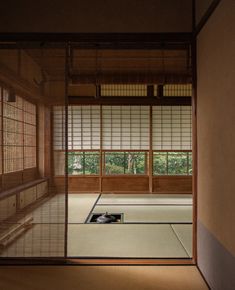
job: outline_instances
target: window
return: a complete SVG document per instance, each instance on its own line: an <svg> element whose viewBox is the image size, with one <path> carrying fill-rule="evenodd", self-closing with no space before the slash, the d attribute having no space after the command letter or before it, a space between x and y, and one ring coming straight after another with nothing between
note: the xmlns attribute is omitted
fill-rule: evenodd
<svg viewBox="0 0 235 290"><path fill-rule="evenodd" d="M91 150L100 150L100 106L87 106L69 106L68 109L68 174L73 175L88 175L99 174L100 155L99 152L91 152ZM54 171L55 175L65 175L65 106L55 106L53 110L54 118Z"/></svg>
<svg viewBox="0 0 235 290"><path fill-rule="evenodd" d="M151 135L150 117L152 122L152 148L154 152L153 157L153 171L155 175L188 175L192 173L191 143L191 106L152 106L152 116L150 116L150 106L138 106L134 105L112 106L103 105L101 106L91 105L77 106L68 106L68 171L70 175L89 175L104 174L108 175L123 174L148 174L148 155L150 148L150 133ZM56 106L54 109L54 157L55 175L63 175L65 171L65 108ZM103 170L100 172L101 157L103 156L103 160L102 164Z"/></svg>
<svg viewBox="0 0 235 290"><path fill-rule="evenodd" d="M54 106L53 109L53 142L54 150L64 150L65 148L65 107L63 106Z"/></svg>
<svg viewBox="0 0 235 290"><path fill-rule="evenodd" d="M8 102L8 91L4 89L3 92L3 147L4 145L3 152L3 156L4 164L3 162L4 173L7 173L22 170L24 165L23 161L23 148L24 150L23 141L23 102L22 98L16 96L16 102Z"/></svg>
<svg viewBox="0 0 235 290"><path fill-rule="evenodd" d="M153 174L156 175L191 175L192 173L192 153L190 152L154 152L153 155Z"/></svg>
<svg viewBox="0 0 235 290"><path fill-rule="evenodd" d="M192 85L190 84L168 84L163 86L163 96L181 97L182 96L192 96Z"/></svg>
<svg viewBox="0 0 235 290"><path fill-rule="evenodd" d="M36 106L18 96L15 97L15 101L8 101L9 94L8 90L3 89L3 94L3 161L3 173L8 173L18 171L29 168L36 168Z"/></svg>
<svg viewBox="0 0 235 290"><path fill-rule="evenodd" d="M104 155L105 162L104 163L104 171L106 175L119 174L146 174L147 153L143 152L105 152Z"/></svg>
<svg viewBox="0 0 235 290"><path fill-rule="evenodd" d="M103 149L110 150L149 150L149 106L102 106L102 117L103 127L102 129L103 133L102 137L103 141Z"/></svg>
<svg viewBox="0 0 235 290"><path fill-rule="evenodd" d="M192 121L191 110L191 106L153 106L152 127L153 150L191 150Z"/></svg>
<svg viewBox="0 0 235 290"><path fill-rule="evenodd" d="M75 150L80 149L84 150L99 149L100 147L100 106L69 106L68 111L68 150Z"/></svg>
<svg viewBox="0 0 235 290"><path fill-rule="evenodd" d="M36 167L36 115L36 106L27 101L24 100L23 104L24 104L23 108L24 120L24 136L23 134L24 142L24 168L31 168Z"/></svg>
<svg viewBox="0 0 235 290"><path fill-rule="evenodd" d="M147 85L141 84L104 84L102 85L101 86L101 96L131 96L135 97L140 96L147 96Z"/></svg>
<svg viewBox="0 0 235 290"><path fill-rule="evenodd" d="M100 155L99 152L68 152L68 174L73 175L95 175L99 174Z"/></svg>
<svg viewBox="0 0 235 290"><path fill-rule="evenodd" d="M164 84L166 85L162 85L162 96L165 97L188 97L192 96L192 85L190 84ZM154 96L158 96L158 85L154 85Z"/></svg>

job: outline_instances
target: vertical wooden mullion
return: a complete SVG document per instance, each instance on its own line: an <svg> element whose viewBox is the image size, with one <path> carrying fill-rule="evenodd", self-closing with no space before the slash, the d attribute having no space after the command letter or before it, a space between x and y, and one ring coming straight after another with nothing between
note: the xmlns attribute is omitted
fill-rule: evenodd
<svg viewBox="0 0 235 290"><path fill-rule="evenodd" d="M53 139L50 134L51 142L49 157L50 156L52 157L48 158L47 159L47 163L45 169L45 176L51 176L49 177L55 176L54 163L54 133L55 135L54 126L54 111L52 106L51 105L49 109L50 115L50 131L53 135ZM47 130L47 124L45 121L44 128L45 131L44 136L45 139L44 144L44 156L48 156L47 146L45 146L48 138L47 134L46 136ZM45 117L45 110L44 112L44 119ZM51 162L49 165L48 162ZM62 134L63 136L63 132L62 130ZM47 121L47 118L46 119ZM63 148L62 149L63 151Z"/></svg>
<svg viewBox="0 0 235 290"><path fill-rule="evenodd" d="M173 133L172 122L173 124L172 120L172 116L173 114L172 110L172 106L170 106L170 118L171 132L171 150L173 150L173 143L172 145L173 141L172 138L173 140L173 135L172 137Z"/></svg>
<svg viewBox="0 0 235 290"><path fill-rule="evenodd" d="M103 157L104 159L103 152L103 122L102 109L102 105L100 105L100 147L99 154L100 152L99 159L100 163L99 172L99 190L101 194L102 192L102 187L103 171Z"/></svg>
<svg viewBox="0 0 235 290"><path fill-rule="evenodd" d="M123 149L122 142L123 142L122 138L123 140L122 136L123 138L122 133L122 123L123 125L122 120L122 115L123 109L122 111L123 106L120 106L120 149Z"/></svg>
<svg viewBox="0 0 235 290"><path fill-rule="evenodd" d="M83 151L82 154L82 161L83 167L82 174L85 175L85 163L86 165L85 161L86 155L85 156L85 151Z"/></svg>
<svg viewBox="0 0 235 290"><path fill-rule="evenodd" d="M3 115L3 87L1 87L1 109L0 107L1 113L1 146L2 144L1 149L2 160L1 158L2 171L1 186L2 190L3 188L3 183L4 167L4 133L3 129L4 129L3 125L4 120Z"/></svg>
<svg viewBox="0 0 235 290"><path fill-rule="evenodd" d="M83 147L83 106L80 107L81 114L80 112L81 120L80 124L81 134L81 149L85 149Z"/></svg>
<svg viewBox="0 0 235 290"><path fill-rule="evenodd" d="M24 144L25 142L25 121L24 117L25 119L24 103L24 99L22 99L22 111L21 109L22 118L21 123L22 121L22 129L23 133L22 136L22 140L23 152L22 150L23 157L23 161L22 176L22 184L24 181L24 176L25 160ZM17 109L18 111L18 106ZM17 122L19 122L18 120Z"/></svg>
<svg viewBox="0 0 235 290"><path fill-rule="evenodd" d="M92 106L90 105L89 107L90 111L89 109L90 113L90 149L93 149L93 141L92 126L92 118L93 120Z"/></svg>
<svg viewBox="0 0 235 290"><path fill-rule="evenodd" d="M187 156L187 175L189 175L189 152L186 152Z"/></svg>
<svg viewBox="0 0 235 290"><path fill-rule="evenodd" d="M198 158L197 135L197 48L196 37L195 37L192 42L192 88L193 90L192 97L192 149L193 173L192 177L193 199L193 239L192 243L193 253L193 259L196 264L197 262L197 218L198 214L197 199L197 194L198 186L197 188L198 176ZM193 7L195 7L195 0L193 3ZM195 27L195 22L194 25Z"/></svg>
<svg viewBox="0 0 235 290"><path fill-rule="evenodd" d="M36 149L35 147L36 151L36 166L37 176L38 178L39 172L39 109L38 105L35 105L36 115Z"/></svg>
<svg viewBox="0 0 235 290"><path fill-rule="evenodd" d="M113 149L113 117L112 119L113 114L112 110L112 106L110 106L111 114L110 113L111 117L111 121L110 119L111 125L111 133L110 131L111 137L111 144L110 149Z"/></svg>
<svg viewBox="0 0 235 290"><path fill-rule="evenodd" d="M64 241L64 258L67 258L67 254L68 236L68 91L69 71L69 59L71 52L70 44L66 42L65 53L65 57L64 76L64 80L65 84L64 88L64 96L65 116L65 214Z"/></svg>
<svg viewBox="0 0 235 290"><path fill-rule="evenodd" d="M152 193L153 191L153 151L152 140L153 142L152 133L152 106L150 106L149 109L149 127L149 166L148 170L149 178L149 192Z"/></svg>
<svg viewBox="0 0 235 290"><path fill-rule="evenodd" d="M70 112L71 118L70 116L71 122L71 134L70 132L71 136L71 148L73 151L74 147L74 121L73 123L74 119L74 113L73 106L70 106ZM69 126L69 123L68 124ZM69 132L68 133L69 135Z"/></svg>
<svg viewBox="0 0 235 290"><path fill-rule="evenodd" d="M169 157L168 159L169 155L168 157L169 152L166 152L166 164L167 174L168 176L169 165L168 167L168 163Z"/></svg>

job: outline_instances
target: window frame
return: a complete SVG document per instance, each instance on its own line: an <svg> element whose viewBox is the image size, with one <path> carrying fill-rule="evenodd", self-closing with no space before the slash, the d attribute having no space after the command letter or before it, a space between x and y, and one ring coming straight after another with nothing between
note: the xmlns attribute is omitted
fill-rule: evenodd
<svg viewBox="0 0 235 290"><path fill-rule="evenodd" d="M9 88L2 84L0 84L1 99L0 106L1 130L1 171L0 176L16 174L30 170L37 170L38 166L38 109L37 104L33 102L24 96L16 92L15 96L21 103L21 107L12 104L4 99L9 96ZM21 152L20 157L16 156L12 159L7 157L5 150L10 147L15 148L21 148ZM33 161L35 166L26 166L27 162L26 158L25 150L29 147L33 149ZM14 162L15 159L21 159L21 168L16 170L7 170L6 162ZM14 135L18 135L19 139L21 139L21 145L13 144L6 144L7 137L6 139L7 132L13 136L10 138L14 138ZM20 114L20 118L5 115L9 106L12 110L19 111L18 114ZM30 136L35 138L35 145L32 146L27 144L26 136ZM15 130L11 131L5 130L4 126L12 126L16 128L21 127L20 132ZM26 126L32 126L33 128L34 134L26 133ZM34 112L30 112L28 108L27 103L32 107ZM28 116L32 114L32 120L33 121L29 122ZM8 121L10 124L6 125ZM14 122L14 126L12 125Z"/></svg>
<svg viewBox="0 0 235 290"><path fill-rule="evenodd" d="M107 177L108 176L148 176L149 174L149 150L103 150L102 153L102 175ZM126 160L125 160L127 153L136 153L143 153L144 155L144 173L126 173L125 170L125 164ZM124 158L123 165L123 171L125 172L118 174L120 173L106 173L106 166L105 157L106 153L110 154L114 153L118 153L123 154Z"/></svg>
<svg viewBox="0 0 235 290"><path fill-rule="evenodd" d="M191 176L193 175L193 171L190 175L189 170L190 170L189 163L190 158L189 157L191 154L191 160L192 158L192 150L153 150L152 155L153 160L152 169L152 175L153 177L164 176L169 176L167 177L174 176ZM168 167L169 169L169 163L168 165L169 160L168 157L169 153L178 153L187 154L187 174L169 174ZM156 174L154 170L154 155L158 153L161 154L165 153L167 154L166 165L166 174ZM192 171L192 168L191 169Z"/></svg>

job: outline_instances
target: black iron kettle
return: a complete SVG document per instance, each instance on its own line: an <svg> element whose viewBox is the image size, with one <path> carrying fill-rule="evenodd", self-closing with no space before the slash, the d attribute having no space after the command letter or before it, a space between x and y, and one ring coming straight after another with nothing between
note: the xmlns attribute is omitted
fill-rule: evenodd
<svg viewBox="0 0 235 290"><path fill-rule="evenodd" d="M111 223L116 221L116 219L113 215L109 214L107 213L109 212L107 212L103 214L96 219L96 222L99 223Z"/></svg>

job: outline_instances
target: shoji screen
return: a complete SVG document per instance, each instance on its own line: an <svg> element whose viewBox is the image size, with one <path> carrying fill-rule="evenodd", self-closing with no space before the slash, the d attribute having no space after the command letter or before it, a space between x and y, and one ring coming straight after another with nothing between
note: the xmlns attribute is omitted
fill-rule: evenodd
<svg viewBox="0 0 235 290"><path fill-rule="evenodd" d="M147 96L147 85L139 84L104 84L102 85L101 86L101 96L128 96L135 97L142 96Z"/></svg>
<svg viewBox="0 0 235 290"><path fill-rule="evenodd" d="M149 118L150 110L149 106L102 106L102 117L103 127L102 131L103 133L102 138L103 142L102 146L104 150L149 150Z"/></svg>
<svg viewBox="0 0 235 290"><path fill-rule="evenodd" d="M192 146L192 125L191 106L153 106L152 113L152 130L153 150L191 150Z"/></svg>
<svg viewBox="0 0 235 290"><path fill-rule="evenodd" d="M3 135L4 153L3 155L4 161L3 165L4 169L4 173L13 172L23 170L24 162L24 156L23 151L24 145L23 140L24 142L23 135L23 99L17 96L15 102L8 102L8 91L4 89L3 92Z"/></svg>
<svg viewBox="0 0 235 290"><path fill-rule="evenodd" d="M37 147L36 140L36 106L33 104L29 102L24 100L23 110L24 112L24 169L36 167L36 154L37 150L36 145Z"/></svg>
<svg viewBox="0 0 235 290"><path fill-rule="evenodd" d="M65 125L64 127L65 121L65 107L63 106L54 106L53 109L53 140L54 150L65 150Z"/></svg>
<svg viewBox="0 0 235 290"><path fill-rule="evenodd" d="M69 106L68 111L68 150L85 150L100 149L100 106Z"/></svg>
<svg viewBox="0 0 235 290"><path fill-rule="evenodd" d="M54 157L54 174L57 175L63 176L65 173L65 140L66 142L65 133L65 117L66 119L65 112L65 107L63 106L54 106L53 109L53 137Z"/></svg>

